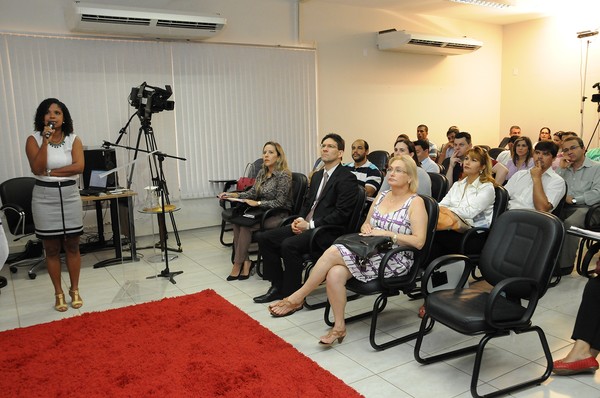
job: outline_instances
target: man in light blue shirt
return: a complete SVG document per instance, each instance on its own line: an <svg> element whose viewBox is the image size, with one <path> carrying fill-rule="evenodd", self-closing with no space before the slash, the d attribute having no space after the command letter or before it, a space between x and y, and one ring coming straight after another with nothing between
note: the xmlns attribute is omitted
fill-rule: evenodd
<svg viewBox="0 0 600 398"><path fill-rule="evenodd" d="M574 136L568 136L562 143L563 161L565 167L559 167L556 171L565 181L567 185L567 194L563 211L561 216L567 229L573 226L584 227L585 220L589 207L600 202L600 163L593 161L585 156L586 150L581 138ZM572 273L579 241L577 237L567 234L564 241L559 258L560 275L566 275Z"/></svg>

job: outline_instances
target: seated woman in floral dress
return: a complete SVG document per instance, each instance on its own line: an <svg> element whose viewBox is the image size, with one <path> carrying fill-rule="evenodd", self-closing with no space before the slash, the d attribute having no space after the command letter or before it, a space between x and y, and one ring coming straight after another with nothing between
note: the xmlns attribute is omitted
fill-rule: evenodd
<svg viewBox="0 0 600 398"><path fill-rule="evenodd" d="M423 200L416 192L418 186L417 167L413 159L407 155L392 157L388 171L388 181L391 189L379 193L371 207L366 221L361 227L360 232L367 236L390 236L394 244L422 248L426 239L426 228L428 218ZM273 316L278 317L290 315L303 307L305 297L326 280L327 295L335 318L335 324L329 332L320 338L320 344L331 345L337 340L340 344L346 335L344 311L346 303L346 282L353 277L364 282L376 279L383 254L377 254L370 258L364 269L355 263L355 258L348 249L341 245L334 244L320 257L305 284L290 296L269 306L269 310ZM400 276L408 273L414 262L412 252L400 252L391 257L387 265L386 276Z"/></svg>

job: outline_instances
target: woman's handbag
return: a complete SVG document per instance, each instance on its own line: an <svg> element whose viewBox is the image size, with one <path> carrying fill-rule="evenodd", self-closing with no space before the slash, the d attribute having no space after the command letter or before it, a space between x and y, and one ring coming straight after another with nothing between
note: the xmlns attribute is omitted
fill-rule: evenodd
<svg viewBox="0 0 600 398"><path fill-rule="evenodd" d="M239 203L238 205L232 208L232 217L228 221L233 224L245 226L251 226L255 224L260 222L265 212L265 210L258 207L252 207L245 203Z"/></svg>
<svg viewBox="0 0 600 398"><path fill-rule="evenodd" d="M236 189L238 191L244 191L253 186L256 182L255 178L249 177L251 175L256 175L256 173L254 173L254 167L253 163L248 163L244 172L244 177L239 178L237 182Z"/></svg>
<svg viewBox="0 0 600 398"><path fill-rule="evenodd" d="M439 210L438 222L437 225L436 230L441 231L452 230L458 232L464 232L471 228L471 226L465 222L462 218L448 208L440 205Z"/></svg>
<svg viewBox="0 0 600 398"><path fill-rule="evenodd" d="M349 234L338 237L334 242L334 244L340 244L344 246L355 255L356 261L360 268L364 269L369 259L377 253L388 251L392 248L393 244L391 237L385 236L367 236L356 233Z"/></svg>

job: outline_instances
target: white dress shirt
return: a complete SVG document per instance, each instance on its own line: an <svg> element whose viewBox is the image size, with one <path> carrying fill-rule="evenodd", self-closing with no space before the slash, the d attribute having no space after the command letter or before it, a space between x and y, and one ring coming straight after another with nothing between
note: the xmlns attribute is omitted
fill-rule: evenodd
<svg viewBox="0 0 600 398"><path fill-rule="evenodd" d="M467 184L467 177L453 184L449 191L439 204L439 206L443 206L448 208L473 227L489 227L493 216L493 207L495 199L495 194L494 185L490 182L481 183L478 177L472 184Z"/></svg>

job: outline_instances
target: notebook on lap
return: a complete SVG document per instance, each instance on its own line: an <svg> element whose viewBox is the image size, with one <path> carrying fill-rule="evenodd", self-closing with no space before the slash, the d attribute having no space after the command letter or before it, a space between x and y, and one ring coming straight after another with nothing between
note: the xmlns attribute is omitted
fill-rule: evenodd
<svg viewBox="0 0 600 398"><path fill-rule="evenodd" d="M91 170L90 180L89 185L90 186L86 188L79 191L82 196L96 196L102 193L107 192L107 176L101 177L100 174L105 173L105 170Z"/></svg>

